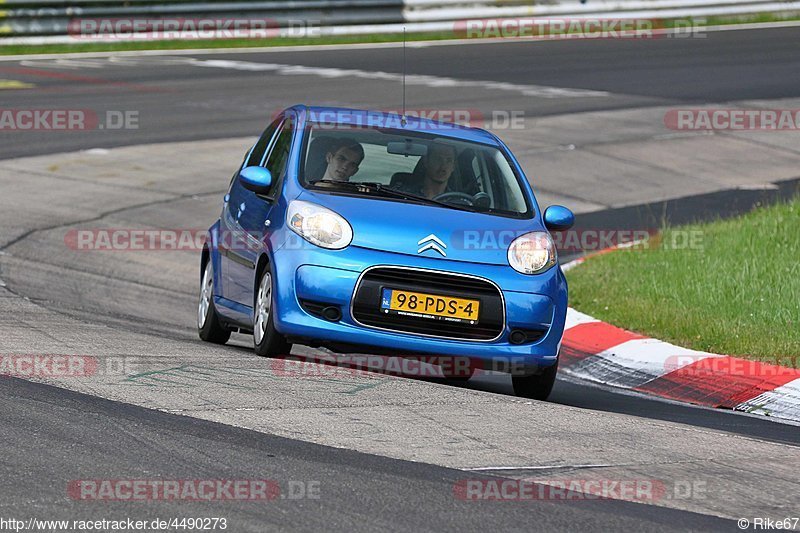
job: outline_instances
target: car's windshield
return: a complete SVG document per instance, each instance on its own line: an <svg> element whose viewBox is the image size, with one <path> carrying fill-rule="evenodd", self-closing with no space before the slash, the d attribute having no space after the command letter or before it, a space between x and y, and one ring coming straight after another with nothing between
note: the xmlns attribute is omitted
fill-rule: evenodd
<svg viewBox="0 0 800 533"><path fill-rule="evenodd" d="M303 186L328 192L376 196L388 199L425 202L456 208L522 218L531 212L517 177L507 159L499 149L488 145L429 134L411 133L400 130L359 127L346 127L315 124L310 127L304 147L303 164L300 180Z"/></svg>

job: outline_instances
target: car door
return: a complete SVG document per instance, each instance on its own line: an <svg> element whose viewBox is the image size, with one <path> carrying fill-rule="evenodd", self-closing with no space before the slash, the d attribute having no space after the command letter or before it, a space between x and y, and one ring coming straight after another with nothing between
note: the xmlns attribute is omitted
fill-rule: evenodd
<svg viewBox="0 0 800 533"><path fill-rule="evenodd" d="M277 132L260 164L268 169L273 177L273 185L268 195L258 195L240 185L230 199L229 208L242 238L237 239L238 249L231 250L228 264L232 289L231 297L236 302L249 307L253 307L255 282L255 266L270 229L268 225L269 217L275 201L282 188L292 140L294 121L288 116L278 128Z"/></svg>
<svg viewBox="0 0 800 533"><path fill-rule="evenodd" d="M239 172L245 167L264 164L270 146L279 128L283 122L284 117L280 116L267 127L257 141L246 154L242 163L234 174L228 191L224 198L220 227L219 249L221 258L221 277L222 285L220 295L227 300L240 301L237 295L242 289L237 286L236 269L230 266L245 260L239 253L248 241L240 222L246 208L247 192L238 180Z"/></svg>

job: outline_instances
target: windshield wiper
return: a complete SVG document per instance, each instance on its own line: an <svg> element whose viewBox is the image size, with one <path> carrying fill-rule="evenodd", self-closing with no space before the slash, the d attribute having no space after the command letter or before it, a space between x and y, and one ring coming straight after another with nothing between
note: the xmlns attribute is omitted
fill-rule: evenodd
<svg viewBox="0 0 800 533"><path fill-rule="evenodd" d="M374 190L380 190L382 185L377 182L358 182L340 181L328 179L321 179L311 183L312 186L323 183L333 185L340 186L344 188L362 188Z"/></svg>
<svg viewBox="0 0 800 533"><path fill-rule="evenodd" d="M344 188L354 189L363 192L373 192L382 193L388 196L410 200L422 203L471 212L477 212L477 210L470 206L451 204L428 198L424 196L411 193L390 187L378 182L348 182L325 179L316 181L312 184L325 183L340 186Z"/></svg>
<svg viewBox="0 0 800 533"><path fill-rule="evenodd" d="M445 207L464 211L477 212L477 211L474 207L465 205L452 204L428 198L424 196L399 190L394 188L381 185L380 190L384 192L387 192L398 197L402 197L408 199Z"/></svg>

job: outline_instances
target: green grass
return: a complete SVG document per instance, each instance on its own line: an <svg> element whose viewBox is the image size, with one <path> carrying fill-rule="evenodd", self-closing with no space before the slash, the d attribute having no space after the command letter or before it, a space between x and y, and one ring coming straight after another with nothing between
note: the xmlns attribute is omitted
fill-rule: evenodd
<svg viewBox="0 0 800 533"><path fill-rule="evenodd" d="M31 45L0 45L0 55L89 52L113 51L160 50L223 48L268 47L367 43L400 42L403 38L402 34L383 34L328 37L288 37L257 39L240 38L236 39L202 40L177 40L130 42L90 43ZM434 40L450 39L454 37L452 32L440 32L436 33L408 33L406 37L407 41Z"/></svg>
<svg viewBox="0 0 800 533"><path fill-rule="evenodd" d="M791 202L758 209L742 217L706 224L667 229L646 248L622 250L588 259L584 264L568 272L571 306L612 324L688 348L754 359L781 362L781 358L800 356L800 198ZM699 240L699 246L676 249L669 245L693 233Z"/></svg>
<svg viewBox="0 0 800 533"><path fill-rule="evenodd" d="M366 43L398 42L403 39L402 33L383 33L379 34L310 38L295 38L287 37L267 39L178 40L162 41L91 43L28 45L3 45L0 38L0 55L90 52L187 49L265 47ZM699 26L726 25L735 24L800 20L798 16L793 14L787 15L762 13L732 17L718 17L698 18L693 21ZM461 37L457 32L447 31L443 32L427 32L409 33L405 36L408 41L456 39ZM667 28L674 28L676 20L686 21L694 19L665 19L662 25Z"/></svg>

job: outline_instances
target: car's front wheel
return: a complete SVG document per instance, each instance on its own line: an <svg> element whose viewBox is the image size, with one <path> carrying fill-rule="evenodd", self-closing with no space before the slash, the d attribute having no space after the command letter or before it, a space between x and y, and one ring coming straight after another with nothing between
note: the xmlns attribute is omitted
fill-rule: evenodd
<svg viewBox="0 0 800 533"><path fill-rule="evenodd" d="M200 338L204 341L220 344L225 344L230 338L231 332L222 325L214 305L213 296L213 267L210 259L203 267L203 272L200 290L198 309L198 333Z"/></svg>
<svg viewBox="0 0 800 533"><path fill-rule="evenodd" d="M539 400L546 400L550 395L556 379L558 362L547 368L539 374L520 376L512 376L512 384L515 395L521 397Z"/></svg>
<svg viewBox="0 0 800 533"><path fill-rule="evenodd" d="M272 276L270 268L267 266L261 275L256 292L254 312L255 316L253 332L255 352L260 356L271 357L290 354L291 344L274 328L274 316L277 311L273 294Z"/></svg>

